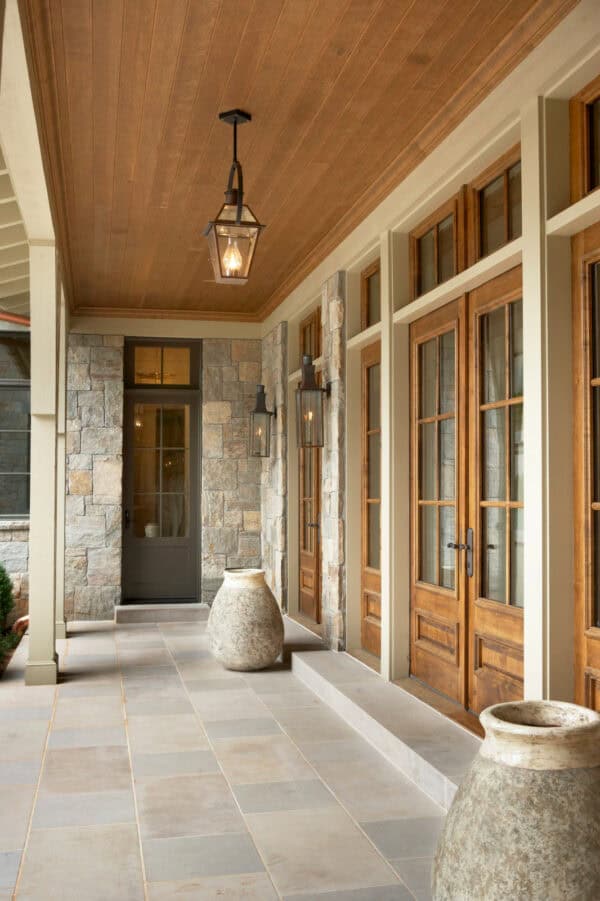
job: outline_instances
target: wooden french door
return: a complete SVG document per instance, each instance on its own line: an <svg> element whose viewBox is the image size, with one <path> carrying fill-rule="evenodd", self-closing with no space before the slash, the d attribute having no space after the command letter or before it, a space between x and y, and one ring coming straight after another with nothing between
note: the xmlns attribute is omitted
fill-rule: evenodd
<svg viewBox="0 0 600 901"><path fill-rule="evenodd" d="M522 698L523 658L523 553L522 326L521 271L519 267L413 324L411 328L412 415L411 420L412 507L411 675L477 713L493 702Z"/></svg>
<svg viewBox="0 0 600 901"><path fill-rule="evenodd" d="M575 636L576 702L600 711L600 223L589 228L573 238L573 351L574 377L574 477L575 573Z"/></svg>
<svg viewBox="0 0 600 901"><path fill-rule="evenodd" d="M299 529L300 541L299 612L318 624L321 620L320 587L320 493L321 481L320 448L300 448L299 455L300 518Z"/></svg>
<svg viewBox="0 0 600 901"><path fill-rule="evenodd" d="M361 642L364 649L379 658L381 650L381 573L380 550L381 468L381 402L380 398L381 366L381 345L379 341L361 350L361 422L362 454L361 505L362 509L361 596Z"/></svg>

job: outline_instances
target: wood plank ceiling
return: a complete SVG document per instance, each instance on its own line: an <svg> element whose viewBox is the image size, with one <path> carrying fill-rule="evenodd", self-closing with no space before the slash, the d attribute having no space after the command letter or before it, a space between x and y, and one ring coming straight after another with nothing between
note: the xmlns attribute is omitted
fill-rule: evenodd
<svg viewBox="0 0 600 901"><path fill-rule="evenodd" d="M352 228L575 6L575 0L19 0L57 230L64 254L67 289L73 311L84 313L260 320L265 317ZM250 110L254 120L239 131L239 156L243 164L247 200L266 228L261 237L249 283L241 288L214 284L203 228L221 205L231 154L231 129L217 121L219 111L234 107Z"/></svg>

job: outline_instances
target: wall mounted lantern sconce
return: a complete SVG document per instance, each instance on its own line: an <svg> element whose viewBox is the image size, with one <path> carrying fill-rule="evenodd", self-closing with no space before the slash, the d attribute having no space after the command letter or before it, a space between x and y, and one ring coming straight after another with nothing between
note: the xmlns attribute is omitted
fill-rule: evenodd
<svg viewBox="0 0 600 901"><path fill-rule="evenodd" d="M266 407L265 385L259 384L257 388L255 409L250 414L250 456L259 457L268 457L270 454L270 445L271 417L276 417L276 411L268 411Z"/></svg>
<svg viewBox="0 0 600 901"><path fill-rule="evenodd" d="M236 109L218 114L221 120L233 126L233 159L230 170L225 196L225 202L217 215L216 219L209 222L204 233L208 241L210 257L216 282L220 284L240 285L247 283L260 232L264 225L260 224L248 206L244 204L242 167L237 157L237 125L251 121L251 115L241 110ZM237 187L232 186L237 174Z"/></svg>
<svg viewBox="0 0 600 901"><path fill-rule="evenodd" d="M330 383L325 387L319 386L316 381L314 364L311 355L304 355L302 359L302 379L300 385L296 391L296 419L297 441L299 447L324 447L324 432L323 399L325 395L330 397L331 389Z"/></svg>

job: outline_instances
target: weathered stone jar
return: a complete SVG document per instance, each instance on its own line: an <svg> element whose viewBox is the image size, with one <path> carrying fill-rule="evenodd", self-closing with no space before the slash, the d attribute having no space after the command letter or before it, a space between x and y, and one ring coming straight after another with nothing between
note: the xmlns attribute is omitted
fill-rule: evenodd
<svg viewBox="0 0 600 901"><path fill-rule="evenodd" d="M227 669L242 671L260 670L273 664L281 653L283 645L284 627L280 609L264 578L264 571L257 569L230 569L225 571L224 581L213 602L208 621L208 632L210 648L213 654Z"/></svg>
<svg viewBox="0 0 600 901"><path fill-rule="evenodd" d="M433 873L433 896L436 901L539 901L597 901L600 897L600 714L572 704L551 701L504 703L487 708L480 716L486 737L452 804L437 848Z"/></svg>

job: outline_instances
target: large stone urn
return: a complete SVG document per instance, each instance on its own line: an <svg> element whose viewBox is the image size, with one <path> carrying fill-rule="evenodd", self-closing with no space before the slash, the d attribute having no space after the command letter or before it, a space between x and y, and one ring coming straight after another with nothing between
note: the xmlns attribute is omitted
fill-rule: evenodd
<svg viewBox="0 0 600 901"><path fill-rule="evenodd" d="M264 571L257 569L227 569L224 574L224 580L213 602L208 621L209 644L214 657L230 670L245 671L260 670L273 664L281 653L283 645L284 629L281 611L264 577Z"/></svg>
<svg viewBox="0 0 600 901"><path fill-rule="evenodd" d="M433 898L437 901L595 901L600 900L600 715L592 710L561 702L523 702L495 704L480 714L486 737L452 804L437 849L433 871Z"/></svg>

